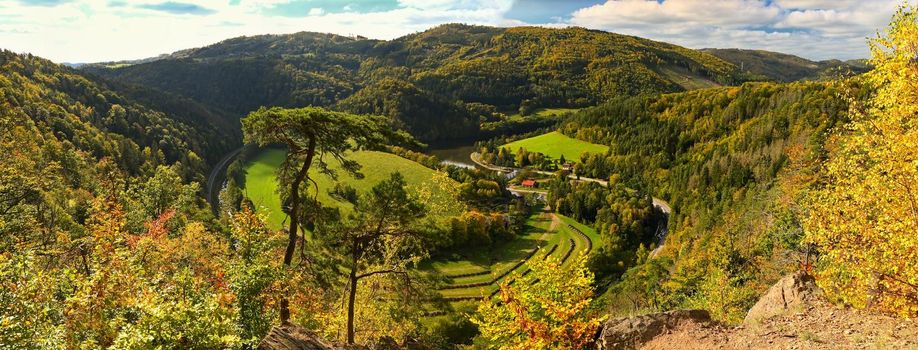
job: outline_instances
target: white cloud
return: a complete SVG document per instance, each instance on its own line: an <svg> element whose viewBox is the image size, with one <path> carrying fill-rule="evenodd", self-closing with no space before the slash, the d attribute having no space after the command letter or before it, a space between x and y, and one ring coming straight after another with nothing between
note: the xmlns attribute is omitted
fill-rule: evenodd
<svg viewBox="0 0 918 350"><path fill-rule="evenodd" d="M575 25L651 38L694 48L717 47L775 50L814 59L843 58L859 58L867 56L866 38L885 26L900 0L855 1L851 0L780 0L773 2L742 0L703 1L699 0L609 0L604 3L579 10L573 14L568 23Z"/></svg>
<svg viewBox="0 0 918 350"><path fill-rule="evenodd" d="M574 20L577 24L600 25L613 23L620 26L632 27L663 26L678 26L687 27L703 25L708 26L744 26L771 23L779 14L779 9L766 5L760 1L733 0L729 1L702 1L698 0L670 1L659 2L652 0L626 0L622 1L611 1L576 11L573 15Z"/></svg>
<svg viewBox="0 0 918 350"><path fill-rule="evenodd" d="M20 52L29 52L60 62L86 62L143 58L209 44L240 35L279 34L306 31L328 32L345 35L353 34L380 39L389 39L427 29L438 24L453 22L500 26L514 26L527 24L505 16L513 4L513 0L399 0L399 6L392 10L367 13L353 11L331 12L315 8L303 17L266 16L265 10L292 0L242 0L234 6L227 0L200 0L193 4L207 10L183 14L137 8L141 4L160 4L166 0L144 0L115 6L108 0L77 0L54 6L27 6L17 0L0 0L0 47ZM770 2L747 0L668 0L660 2L653 0L611 0L567 14L559 13L560 21L540 25L552 27L574 25L625 33L697 48L708 47L730 47L753 48L781 51L819 59L832 57L849 58L866 56L865 37L884 27L899 0L854 1L804 0L777 0Z"/></svg>
<svg viewBox="0 0 918 350"><path fill-rule="evenodd" d="M200 47L226 39L243 35L280 34L307 31L327 32L345 35L359 35L380 39L389 39L424 30L441 23L456 22L498 26L504 22L503 15L509 7L510 1L483 0L454 2L437 0L419 1L404 0L405 6L389 11L366 13L349 12L333 13L312 9L306 17L265 16L263 10L290 0L243 0L237 5L231 5L225 0L208 0L194 2L198 6L216 11L211 15L183 15L137 8L134 4L112 7L106 1L94 0L73 2L51 7L24 6L17 1L0 0L0 47L19 52L28 52L60 62L91 62L143 58L193 47ZM8 14L15 14L10 20Z"/></svg>

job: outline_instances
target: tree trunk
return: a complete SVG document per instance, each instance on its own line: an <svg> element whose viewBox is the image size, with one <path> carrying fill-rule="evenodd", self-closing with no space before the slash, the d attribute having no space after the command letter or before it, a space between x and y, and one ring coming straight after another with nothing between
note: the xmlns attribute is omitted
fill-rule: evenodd
<svg viewBox="0 0 918 350"><path fill-rule="evenodd" d="M356 292L358 279L357 280L356 269L352 269L350 273L350 285L348 306L347 325L347 344L354 344L354 317Z"/></svg>
<svg viewBox="0 0 918 350"><path fill-rule="evenodd" d="M291 266L293 256L295 251L297 236L299 228L299 207L300 203L299 190L300 185L306 178L315 154L316 142L314 137L309 140L309 147L307 151L307 157L301 169L297 174L292 184L289 200L291 204L290 217L290 222L288 230L288 242L284 257L284 266ZM282 296L279 304L280 308L280 320L282 324L288 323L290 317L289 302L286 296Z"/></svg>

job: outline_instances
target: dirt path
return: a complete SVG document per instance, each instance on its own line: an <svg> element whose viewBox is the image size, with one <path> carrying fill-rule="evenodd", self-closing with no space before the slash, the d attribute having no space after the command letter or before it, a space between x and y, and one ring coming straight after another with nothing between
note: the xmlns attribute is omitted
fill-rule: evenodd
<svg viewBox="0 0 918 350"><path fill-rule="evenodd" d="M549 228L549 231L557 231L557 227L561 224L561 221L556 214L552 213L550 213L552 221Z"/></svg>

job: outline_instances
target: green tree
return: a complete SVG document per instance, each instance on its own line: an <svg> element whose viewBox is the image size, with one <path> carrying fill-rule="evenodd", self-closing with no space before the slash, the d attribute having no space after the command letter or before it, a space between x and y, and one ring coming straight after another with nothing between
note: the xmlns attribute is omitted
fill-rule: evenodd
<svg viewBox="0 0 918 350"><path fill-rule="evenodd" d="M354 210L347 219L340 222L320 226L318 232L322 234L330 246L341 253L346 260L342 262L348 269L347 336L348 345L355 342L354 316L356 295L360 281L365 278L378 275L400 275L406 283L410 283L409 274L409 267L418 263L426 254L421 232L417 226L418 220L425 216L426 211L424 205L408 194L403 176L396 172L387 180L381 182L372 188L371 192L359 199Z"/></svg>
<svg viewBox="0 0 918 350"><path fill-rule="evenodd" d="M405 132L393 132L386 118L377 116L360 116L312 107L294 109L268 108L263 107L242 119L245 143L255 143L261 146L280 144L287 148L287 154L278 171L279 188L284 210L289 217L288 240L283 261L287 267L292 263L302 221L307 228L312 227L319 212L315 199L307 201L300 193L308 191L309 182L316 183L310 177L309 171L315 165L320 172L335 178L336 174L329 166L329 159L337 161L343 170L360 178L360 165L354 161L346 159L346 152L361 149L378 149L393 141L407 143L412 139ZM288 322L290 315L288 298L282 298L279 304L281 322ZM314 193L320 193L317 187Z"/></svg>
<svg viewBox="0 0 918 350"><path fill-rule="evenodd" d="M278 268L279 264L273 261L272 256L284 243L280 233L270 230L265 224L263 218L254 213L247 205L243 205L242 209L233 215L231 222L231 237L234 244L233 255L228 264L229 287L235 293L243 342L256 343L267 333L271 326L271 319L277 316L265 308L271 296L266 292L282 277Z"/></svg>

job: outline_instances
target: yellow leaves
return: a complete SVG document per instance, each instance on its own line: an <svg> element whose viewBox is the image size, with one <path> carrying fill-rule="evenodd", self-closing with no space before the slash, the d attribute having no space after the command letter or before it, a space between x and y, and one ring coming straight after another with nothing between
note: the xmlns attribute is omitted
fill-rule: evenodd
<svg viewBox="0 0 918 350"><path fill-rule="evenodd" d="M871 41L872 63L877 68L864 76L865 80L875 88L875 95L863 106L852 100L852 122L829 141L830 157L824 166L825 186L811 195L810 214L804 221L808 241L821 247L823 253L818 268L818 281L830 297L857 307L867 307L911 317L918 315L918 237L914 234L918 223L918 133L914 119L918 111L918 87L915 83L918 70L914 61L915 49L918 45L918 20L913 7L905 6L894 17L886 36Z"/></svg>
<svg viewBox="0 0 918 350"><path fill-rule="evenodd" d="M498 300L487 299L479 307L479 316L471 320L477 324L483 336L489 339L502 349L585 349L599 325L599 319L587 317L584 310L591 301L593 275L584 267L585 259L581 257L570 265L562 267L552 258L531 260L529 264L532 272L527 275L507 279L502 285Z"/></svg>

